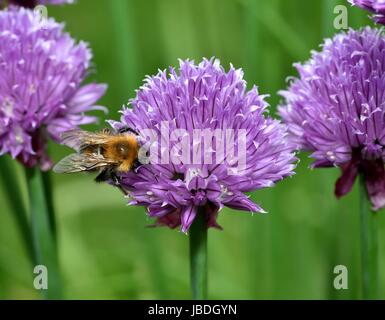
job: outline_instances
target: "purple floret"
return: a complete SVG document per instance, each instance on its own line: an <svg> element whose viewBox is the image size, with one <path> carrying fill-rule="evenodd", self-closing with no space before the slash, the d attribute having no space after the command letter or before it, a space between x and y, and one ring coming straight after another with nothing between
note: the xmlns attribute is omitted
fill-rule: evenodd
<svg viewBox="0 0 385 320"><path fill-rule="evenodd" d="M385 25L385 1L383 0L348 0L352 5L360 7L374 14L372 18L375 22L380 24Z"/></svg>
<svg viewBox="0 0 385 320"><path fill-rule="evenodd" d="M385 38L382 31L367 27L358 31L352 30L337 35L332 39L325 40L321 51L312 53L311 59L307 63L295 65L299 73L299 78L292 79L288 90L280 93L285 99L284 104L279 108L281 116L288 125L291 141L296 144L298 149L310 151L315 159L313 167L326 167L337 166L342 169L342 175L336 184L335 192L337 197L341 197L350 191L358 173L362 173L365 178L368 194L373 205L373 209L377 210L385 206L385 172L384 168L385 148Z"/></svg>
<svg viewBox="0 0 385 320"><path fill-rule="evenodd" d="M91 53L84 41L77 44L68 34L63 31L63 25L57 23L51 18L42 23L38 16L28 9L14 7L9 10L0 11L0 155L7 153L29 167L39 165L44 171L50 168L51 162L46 153L46 146L48 138L58 141L62 132L76 128L80 125L96 122L97 118L84 114L88 111L102 108L94 103L105 93L106 85L92 83L86 85L82 85L90 65Z"/></svg>
<svg viewBox="0 0 385 320"><path fill-rule="evenodd" d="M275 182L293 174L295 157L286 141L286 127L278 121L266 116L267 104L264 100L265 96L259 95L256 86L247 92L242 70L231 67L227 73L221 66L219 60L214 59L208 60L204 59L198 66L191 61L180 61L179 72L170 67L169 72L161 71L155 76L147 77L144 85L138 90L136 98L130 101L131 108L124 108L120 123L111 121L112 126L118 130L125 127L135 128L139 133L149 128L157 135L162 137L161 124L167 123L171 132L176 129L184 129L188 140L195 147L188 150L203 150L199 158L199 164L190 162L145 164L121 177L123 186L130 194L130 204L147 207L148 216L157 218L157 225L164 225L174 228L180 226L183 232L187 232L198 213L204 212L209 227L219 227L216 220L219 211L225 206L230 208L252 212L265 212L260 206L251 201L245 193L266 187L272 187ZM234 137L243 129L247 133L243 141L235 139L233 147L237 151L240 144L244 142L246 165L244 170L236 171L236 164L225 161L219 162L214 161L220 145L213 142L212 148L205 148L199 143L192 143L193 132L198 129L216 130L234 129ZM169 147L160 152L176 156L178 141L171 141ZM214 159L211 164L204 161L204 156ZM226 145L225 155L229 151L230 145Z"/></svg>

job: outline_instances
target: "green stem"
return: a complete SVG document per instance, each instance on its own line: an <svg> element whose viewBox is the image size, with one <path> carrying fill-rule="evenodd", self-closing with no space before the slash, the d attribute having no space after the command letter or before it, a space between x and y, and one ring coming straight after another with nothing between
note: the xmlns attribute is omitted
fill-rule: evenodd
<svg viewBox="0 0 385 320"><path fill-rule="evenodd" d="M48 289L43 291L44 297L48 299L61 299L61 284L59 274L58 260L53 230L52 231L50 220L49 204L47 201L42 172L36 167L26 169L26 175L30 206L30 212L32 229L33 243L36 257L39 265L44 265L48 271Z"/></svg>
<svg viewBox="0 0 385 320"><path fill-rule="evenodd" d="M119 66L119 73L122 79L121 83L120 94L125 97L128 91L136 87L140 80L138 76L138 59L136 51L137 42L135 36L133 17L135 16L134 7L135 7L132 0L115 0L109 1L111 12L112 21L112 26L116 43L119 47L119 50L115 50L116 65Z"/></svg>
<svg viewBox="0 0 385 320"><path fill-rule="evenodd" d="M56 245L57 243L57 236L56 223L54 207L53 200L52 187L51 178L51 174L48 170L48 172L42 172L43 184L46 202L47 203L48 213L50 228L52 231L53 237Z"/></svg>
<svg viewBox="0 0 385 320"><path fill-rule="evenodd" d="M207 225L205 212L203 208L199 208L197 215L194 221L189 230L190 246L190 272L192 291L192 296L194 300L202 300L207 299Z"/></svg>
<svg viewBox="0 0 385 320"><path fill-rule="evenodd" d="M361 235L361 257L362 287L363 299L378 299L378 241L376 213L371 210L363 174L360 177L360 213Z"/></svg>
<svg viewBox="0 0 385 320"><path fill-rule="evenodd" d="M15 170L12 164L10 159L6 156L2 156L0 159L0 180L3 184L3 190L5 194L13 215L15 218L18 226L30 259L33 264L36 264L36 258L34 252L31 232L26 210L24 206L19 184Z"/></svg>
<svg viewBox="0 0 385 320"><path fill-rule="evenodd" d="M261 64L263 52L260 48L259 44L261 43L261 30L259 22L258 14L263 14L264 10L265 3L259 1L247 0L245 2L245 6L243 10L244 14L244 31L243 31L245 47L244 52L244 59L245 69L248 74L247 77L252 83L257 83L257 75L262 73L262 69Z"/></svg>

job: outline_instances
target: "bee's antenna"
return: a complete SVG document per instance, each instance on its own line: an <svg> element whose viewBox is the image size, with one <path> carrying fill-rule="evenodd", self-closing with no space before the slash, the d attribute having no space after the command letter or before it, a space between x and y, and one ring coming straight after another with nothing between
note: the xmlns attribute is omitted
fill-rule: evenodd
<svg viewBox="0 0 385 320"><path fill-rule="evenodd" d="M129 195L128 194L128 193L122 186L120 182L120 180L118 176L114 173L111 173L111 177L114 183L114 186L120 189L124 195L125 196Z"/></svg>
<svg viewBox="0 0 385 320"><path fill-rule="evenodd" d="M139 135L139 133L133 129L129 127L124 127L120 129L119 128L118 133L122 134L120 133L124 133L129 132L136 134L134 135Z"/></svg>

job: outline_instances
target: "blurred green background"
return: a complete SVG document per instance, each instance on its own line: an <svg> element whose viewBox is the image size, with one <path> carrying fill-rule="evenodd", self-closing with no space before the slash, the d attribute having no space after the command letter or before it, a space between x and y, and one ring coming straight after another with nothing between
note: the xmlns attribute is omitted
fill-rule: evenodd
<svg viewBox="0 0 385 320"><path fill-rule="evenodd" d="M276 106L280 100L276 91L286 88L286 77L296 74L292 64L309 58L311 49L318 49L323 38L338 31L333 28L334 6L341 3L348 7L349 25L354 28L371 24L366 12L350 6L345 0L160 0L78 0L77 4L48 8L49 15L66 23L66 29L77 39L89 42L94 54L94 71L88 80L108 83L109 90L101 102L109 108L110 113L103 116L99 125L87 127L93 130L103 127L106 118L118 119L120 107L133 97L144 76L178 63L177 58L191 58L198 61L203 57L217 56L227 69L229 63L243 68L249 86L255 83L260 87L260 92L270 94L271 114L276 115ZM273 188L256 192L251 197L268 211L269 215L253 215L226 209L220 213L219 222L224 231L209 230L209 299L344 299L361 297L358 200L357 189L338 202L333 195L334 183L339 174L337 169L309 171L307 155L301 155L296 175ZM119 191L108 186L94 183L90 175L53 175L54 197L57 214L61 266L65 284L65 297L71 299L190 299L188 252L188 237L177 230L145 228L150 222L142 208L128 207ZM41 297L32 285L33 275L12 210L0 183L0 299L33 299ZM349 289L337 291L333 287L333 267L340 264L346 265L349 272ZM381 211L378 215L380 227L380 271L385 268L385 213ZM70 152L66 147L51 145L50 151L55 162ZM15 176L23 186L21 193L26 201L24 176L20 166L12 162L17 172ZM381 277L381 298L385 298L385 271Z"/></svg>

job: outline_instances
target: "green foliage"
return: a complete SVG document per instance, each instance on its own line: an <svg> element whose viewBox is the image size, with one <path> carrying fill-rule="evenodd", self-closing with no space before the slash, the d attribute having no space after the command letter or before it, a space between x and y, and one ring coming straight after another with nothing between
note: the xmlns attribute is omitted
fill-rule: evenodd
<svg viewBox="0 0 385 320"><path fill-rule="evenodd" d="M109 107L110 115L103 115L99 126L88 126L92 130L104 127L104 119L120 117L118 111L135 93L145 75L176 64L178 58L191 58L197 61L204 57L217 56L226 67L231 62L237 67L243 67L249 86L255 83L260 87L260 93L270 93L271 112L274 116L280 99L276 92L286 86L286 76L295 75L292 63L309 59L311 49L317 49L324 36L336 32L331 25L334 15L329 0L148 0L116 1L120 7L115 7L107 1L78 0L77 4L48 8L50 15L67 24L67 30L75 37L89 42L94 52L95 73L90 74L90 79L108 83L110 89L100 103ZM209 299L337 299L360 298L360 261L358 195L356 190L338 202L333 195L334 182L340 172L336 169L310 171L308 155L302 155L295 177L279 183L275 188L255 192L250 196L270 213L252 216L246 213L225 209L220 213L219 222L225 231L208 230ZM150 223L142 208L128 207L119 190L106 185L94 184L92 175L53 175L53 194L57 220L58 243L65 296L72 299L117 299L190 298L188 237L180 232L162 228L145 228ZM32 286L33 276L32 269L18 229L13 208L5 200L7 193L2 184L0 190L0 298L40 298ZM349 289L337 291L333 287L333 267L340 264L346 265L349 272ZM349 11L349 25L356 28L371 23L366 12L350 6L345 0L331 2L348 5ZM378 215L380 242L380 270L384 270L385 215L381 211ZM50 150L55 162L68 153L69 149L51 144ZM381 274L380 284L385 282L385 273ZM26 200L24 188L20 194ZM15 180L20 177L19 166ZM383 290L380 298L385 298Z"/></svg>

